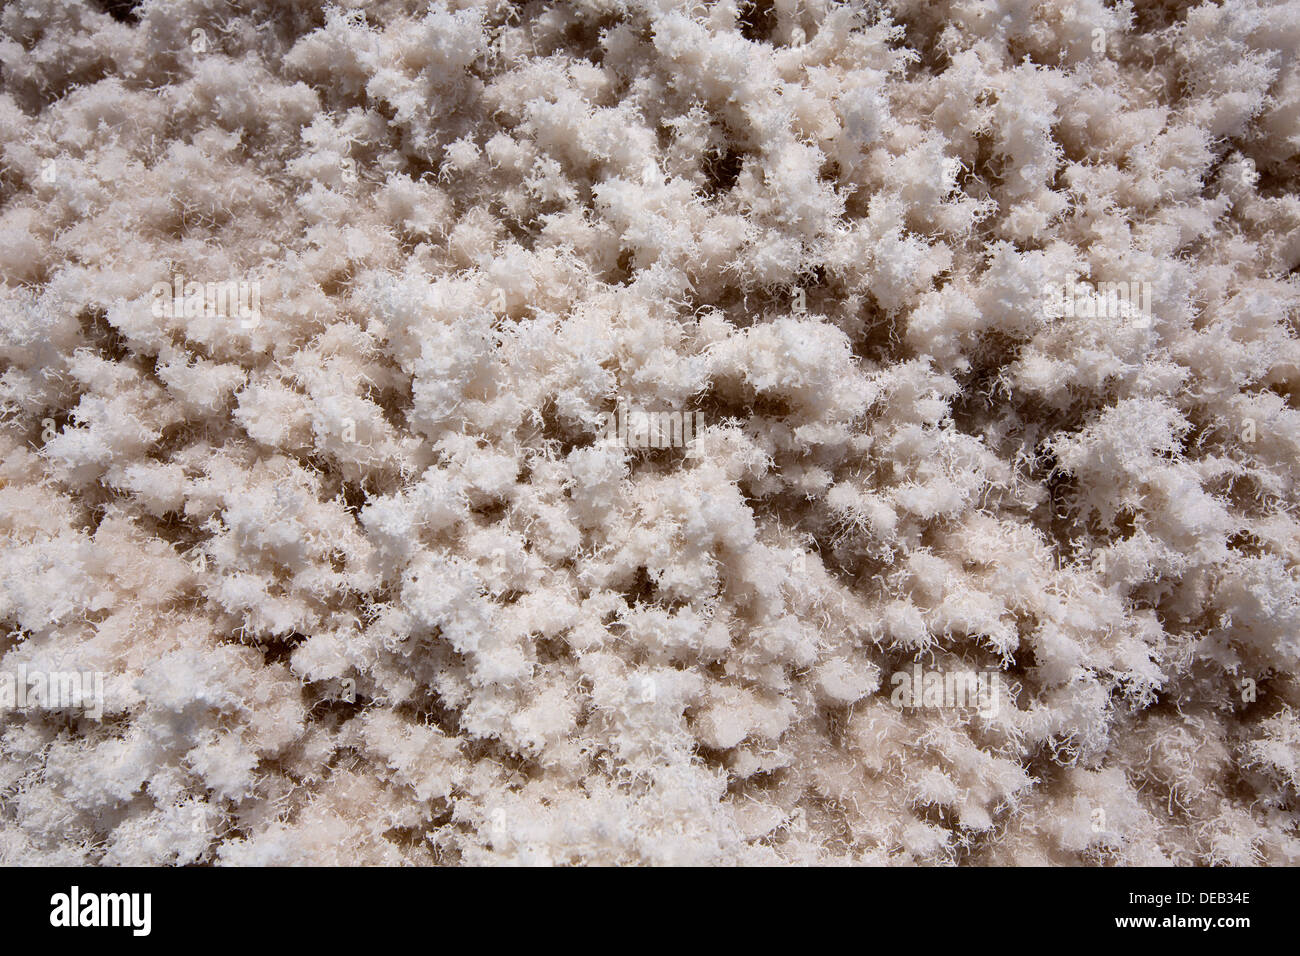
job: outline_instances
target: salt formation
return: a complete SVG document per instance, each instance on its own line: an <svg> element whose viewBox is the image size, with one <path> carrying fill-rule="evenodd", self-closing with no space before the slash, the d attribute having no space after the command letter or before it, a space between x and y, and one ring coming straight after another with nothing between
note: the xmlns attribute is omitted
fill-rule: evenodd
<svg viewBox="0 0 1300 956"><path fill-rule="evenodd" d="M0 12L0 611L4 673L103 674L101 707L0 704L0 863L1065 863L1300 863L1300 586L1297 530L1300 210L1300 4L980 0L701 2L622 0L347 3L16 0ZM620 404L698 421L691 447L621 441L605 426ZM997 678L994 708L931 700L922 673ZM891 702L894 675L916 672L914 707Z"/></svg>

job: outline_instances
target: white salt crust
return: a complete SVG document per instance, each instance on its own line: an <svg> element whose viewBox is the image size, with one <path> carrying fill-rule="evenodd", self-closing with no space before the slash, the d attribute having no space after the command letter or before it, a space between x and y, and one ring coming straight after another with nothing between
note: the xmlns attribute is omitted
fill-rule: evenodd
<svg viewBox="0 0 1300 956"><path fill-rule="evenodd" d="M31 707L0 714L0 863L1058 863L1297 864L1300 767L1297 281L1300 252L1300 2L1144 3L906 0L879 4L642 0L342 4L145 0L130 18L69 0L19 0L0 12L0 572L1 670L103 672L104 718ZM891 674L925 669L998 671L1007 695L997 713L893 705ZM697 453L624 448L601 437L614 404L703 413ZM1150 282L1150 321L1045 313L1043 288L1073 280ZM152 287L175 280L259 283L261 317L157 315Z"/></svg>

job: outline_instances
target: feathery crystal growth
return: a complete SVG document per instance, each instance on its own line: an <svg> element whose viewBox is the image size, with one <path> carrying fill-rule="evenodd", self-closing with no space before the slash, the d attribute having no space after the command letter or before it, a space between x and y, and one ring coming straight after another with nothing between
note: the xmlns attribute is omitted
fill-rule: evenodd
<svg viewBox="0 0 1300 956"><path fill-rule="evenodd" d="M0 863L82 864L1300 863L1300 529L1296 513L1299 472L1300 1L758 0L385 0L327 6L295 0L14 0L0 16Z"/></svg>

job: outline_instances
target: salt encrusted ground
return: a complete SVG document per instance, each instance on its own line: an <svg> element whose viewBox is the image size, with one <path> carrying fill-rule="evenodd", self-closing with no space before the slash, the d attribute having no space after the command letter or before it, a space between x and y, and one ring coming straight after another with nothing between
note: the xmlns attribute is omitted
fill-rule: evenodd
<svg viewBox="0 0 1300 956"><path fill-rule="evenodd" d="M345 4L151 0L139 5L16 0L0 12L0 324L0 612L4 674L103 673L103 711L12 704L0 716L0 863L569 862L1298 863L1300 590L1296 517L1300 112L1300 3L903 2L714 4L645 0ZM702 414L696 450L630 448L602 436L615 406ZM899 706L894 675L998 673L999 708ZM1047 290L1073 281L1146 283L1152 308L1066 316ZM153 287L181 282L250 284L260 308L178 311Z"/></svg>

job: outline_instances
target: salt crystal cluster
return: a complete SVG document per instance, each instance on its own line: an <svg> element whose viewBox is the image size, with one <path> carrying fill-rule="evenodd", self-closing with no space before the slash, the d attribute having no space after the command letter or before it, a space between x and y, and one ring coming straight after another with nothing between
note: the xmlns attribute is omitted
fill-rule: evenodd
<svg viewBox="0 0 1300 956"><path fill-rule="evenodd" d="M1295 864L1300 861L1300 528L1297 524L1300 261L1300 2L673 0L282 2L15 0L0 22L0 671L103 674L102 708L0 705L0 862L78 864L783 864L822 863ZM999 707L894 700L894 676L923 673L994 676ZM698 421L690 447L628 447L605 426L619 404ZM1142 290L1125 308L1108 307L1100 283Z"/></svg>

